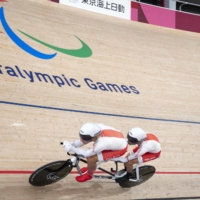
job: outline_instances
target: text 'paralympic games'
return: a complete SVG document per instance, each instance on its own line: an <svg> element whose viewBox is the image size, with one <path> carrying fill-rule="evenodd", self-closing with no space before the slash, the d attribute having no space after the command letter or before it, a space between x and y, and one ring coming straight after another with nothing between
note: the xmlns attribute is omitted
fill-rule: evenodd
<svg viewBox="0 0 200 200"><path fill-rule="evenodd" d="M11 67L12 66L4 66L0 65L0 80L2 76L10 76L10 77L23 79L28 82L32 83L39 82L47 84L53 84L58 87L60 88L64 88L71 87L78 89L82 88L83 86L87 86L89 89L102 91L107 92L112 92L130 94L140 94L139 90L134 86L132 85L127 85L119 83L118 84L114 83L106 82L101 82L98 80L93 80L90 78L84 78L81 80L77 80L76 78L68 77L64 74L58 75L52 74L52 75L40 72L35 72L21 69L20 67L16 65Z"/></svg>

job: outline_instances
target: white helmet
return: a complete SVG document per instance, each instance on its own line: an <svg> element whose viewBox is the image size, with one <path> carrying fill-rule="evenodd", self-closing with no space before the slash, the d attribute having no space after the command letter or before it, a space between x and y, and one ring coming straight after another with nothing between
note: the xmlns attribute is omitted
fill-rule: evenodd
<svg viewBox="0 0 200 200"><path fill-rule="evenodd" d="M134 144L135 144L137 143L145 140L147 136L143 129L136 127L137 128L132 128L128 133L127 135L128 141Z"/></svg>
<svg viewBox="0 0 200 200"><path fill-rule="evenodd" d="M100 134L102 130L101 129L97 124L91 123L87 123L83 125L80 130L79 134L81 139L85 141L91 141L93 137L94 137Z"/></svg>

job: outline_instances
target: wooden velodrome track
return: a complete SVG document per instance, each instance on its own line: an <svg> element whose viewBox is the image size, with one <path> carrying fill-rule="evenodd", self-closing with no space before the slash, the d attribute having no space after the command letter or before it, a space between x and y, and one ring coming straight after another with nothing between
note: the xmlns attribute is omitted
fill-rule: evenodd
<svg viewBox="0 0 200 200"><path fill-rule="evenodd" d="M1 140L0 149L0 200L27 200L102 199L170 199L200 199L200 65L200 34L163 28L116 18L61 5L43 0L10 0L6 2L0 1L1 13L0 40L0 133ZM95 179L82 184L75 181L75 175L71 174L60 182L44 187L34 187L28 184L28 179L31 172L37 168L49 162L68 159L63 147L59 145L59 141L77 139L80 126L89 121L104 123L120 130L126 135L127 131L134 126L138 126L149 132L155 133L159 137L162 147L162 154L160 158L148 163L156 166L157 172L148 182L134 188L124 189L114 182ZM76 49L81 48L81 43L76 36L86 43L92 49L92 56L85 58L71 56L52 49L39 43L19 32L18 29L42 41L61 48ZM19 48L11 39L5 21L12 31L27 44L33 48L45 54L58 54L52 59L40 59ZM109 162L101 165L109 170L113 163ZM119 85L114 88L107 83ZM4 19L2 15L2 7L4 12ZM41 74L46 74L45 78Z"/></svg>

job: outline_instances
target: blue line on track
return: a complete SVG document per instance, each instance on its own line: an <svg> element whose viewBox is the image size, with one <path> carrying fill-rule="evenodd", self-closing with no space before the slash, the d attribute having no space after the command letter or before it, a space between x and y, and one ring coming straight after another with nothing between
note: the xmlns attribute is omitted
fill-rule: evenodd
<svg viewBox="0 0 200 200"><path fill-rule="evenodd" d="M131 118L145 120L159 121L168 122L182 123L193 124L200 124L200 122L189 121L177 120L168 119L152 118L136 116L123 115L117 114L113 114L97 112L93 112L80 110L76 110L61 108L51 107L47 106L43 106L28 104L18 103L14 102L0 101L0 104L4 104L20 106L36 108L52 110L63 111L68 112L72 112L88 114L99 115L109 116L116 117L127 118Z"/></svg>

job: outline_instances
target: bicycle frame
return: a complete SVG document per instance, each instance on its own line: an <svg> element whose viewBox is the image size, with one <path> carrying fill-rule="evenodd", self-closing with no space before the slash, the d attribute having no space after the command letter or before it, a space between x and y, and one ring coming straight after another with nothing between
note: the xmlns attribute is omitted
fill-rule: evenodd
<svg viewBox="0 0 200 200"><path fill-rule="evenodd" d="M68 155L73 156L75 156L74 157L65 161L63 160L55 161L44 165L34 171L29 178L29 183L34 186L43 186L51 184L56 182L62 179L68 175L70 175L69 174L73 168L76 168L79 174L82 175L81 170L79 164L80 161L86 163L87 163L87 159L83 159L82 160L83 156L68 153ZM115 169L111 168L109 171L103 168L99 167L99 165L96 167L100 170L107 174L108 175L93 175L93 178L100 179L108 179L113 180L119 184L122 188L127 188L131 187L136 186L146 181L153 176L156 170L155 167L150 165L138 167L140 165L136 165L130 176L129 180L128 181L125 175L126 175L126 170L124 169L119 169L118 171L118 164L121 160L115 158L115 159L108 160L111 161L115 162Z"/></svg>
<svg viewBox="0 0 200 200"><path fill-rule="evenodd" d="M136 170L136 179L129 179L129 181L136 182L140 180L139 169L139 164L134 167Z"/></svg>
<svg viewBox="0 0 200 200"><path fill-rule="evenodd" d="M108 171L100 167L96 168L98 169L110 175L111 176L99 175L93 175L94 178L101 179L110 179L115 180L115 179L120 177L121 176L116 176L118 172L118 162L120 161L114 161L115 165L115 169L111 168L111 172ZM71 159L72 163L74 163L73 167L76 168L79 174L82 175L81 170L80 172L79 162L81 161L85 163L87 163L87 161L81 158L82 157L75 154L74 154L66 153L71 156L76 156ZM140 180L139 169L139 164L134 167L136 170L136 179L129 179L129 181L136 182Z"/></svg>
<svg viewBox="0 0 200 200"><path fill-rule="evenodd" d="M79 162L81 161L85 163L87 163L87 161L83 159L79 156L75 154L66 153L71 156L76 156L71 159L72 163L74 163L73 167L76 168L79 174L82 175L81 171L80 170ZM92 176L95 178L102 179L113 179L114 181L115 177L115 174L112 173L100 167L98 167L98 169L110 175L110 176L100 175L96 175ZM118 164L116 161L115 165L116 163L116 170L111 169L112 172L117 172L118 170Z"/></svg>

